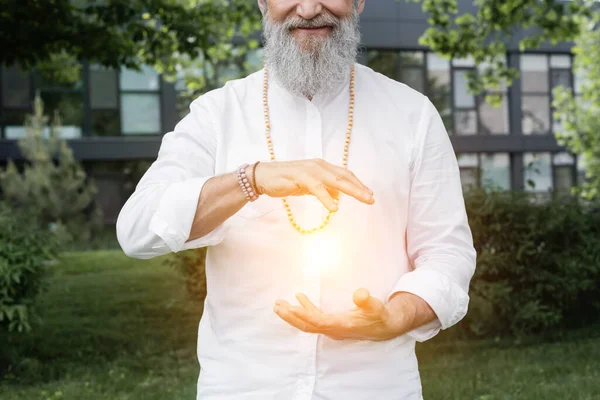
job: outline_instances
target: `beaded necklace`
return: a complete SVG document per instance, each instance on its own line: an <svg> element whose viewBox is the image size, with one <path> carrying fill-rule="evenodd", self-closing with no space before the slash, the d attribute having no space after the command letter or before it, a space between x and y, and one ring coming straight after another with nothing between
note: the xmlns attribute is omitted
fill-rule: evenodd
<svg viewBox="0 0 600 400"><path fill-rule="evenodd" d="M350 92L349 117L344 148L343 159L343 167L347 169L348 155L349 147L353 125L353 121L355 98L354 90L355 78L355 68L352 67L350 75L350 84L349 88ZM275 161L275 155L271 135L271 127L269 114L268 97L268 72L265 66L264 71L263 98L263 104L265 124L265 134L271 161ZM331 217L335 212L329 211L327 215L319 226L311 229L306 229L299 226L294 217L290 205L284 197L282 201L287 212L288 219L292 226L301 234L306 235L314 233L322 230L327 226L330 221ZM336 198L336 205L338 201Z"/></svg>

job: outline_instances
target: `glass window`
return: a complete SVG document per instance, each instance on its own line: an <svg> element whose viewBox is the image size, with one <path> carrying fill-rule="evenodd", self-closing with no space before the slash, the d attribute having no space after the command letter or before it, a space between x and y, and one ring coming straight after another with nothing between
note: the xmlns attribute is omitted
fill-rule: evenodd
<svg viewBox="0 0 600 400"><path fill-rule="evenodd" d="M475 64L474 60L470 55L469 57L463 58L456 58L452 60L452 64L456 67L471 67L475 66Z"/></svg>
<svg viewBox="0 0 600 400"><path fill-rule="evenodd" d="M91 110L91 122L92 134L98 136L118 136L120 133L120 126L119 109L113 110Z"/></svg>
<svg viewBox="0 0 600 400"><path fill-rule="evenodd" d="M551 68L557 68L570 69L571 67L571 56L566 54L554 54L550 56L550 64Z"/></svg>
<svg viewBox="0 0 600 400"><path fill-rule="evenodd" d="M124 68L122 69L119 77L121 90L132 91L155 91L159 90L159 76L155 70L148 66L143 66L140 71L133 70Z"/></svg>
<svg viewBox="0 0 600 400"><path fill-rule="evenodd" d="M574 156L567 152L561 152L553 154L555 192L556 191L561 194L570 194L571 190L575 183L575 160Z"/></svg>
<svg viewBox="0 0 600 400"><path fill-rule="evenodd" d="M461 183L463 190L472 187L478 187L478 180L479 172L478 168L460 168L460 177Z"/></svg>
<svg viewBox="0 0 600 400"><path fill-rule="evenodd" d="M463 190L471 186L478 186L479 178L479 162L478 155L473 153L465 153L457 155L457 159L460 171L460 177Z"/></svg>
<svg viewBox="0 0 600 400"><path fill-rule="evenodd" d="M77 126L81 126L83 122L83 98L81 93L75 92L42 92L41 95L44 105L44 114L48 116L52 119L56 110L58 112L63 126L73 125Z"/></svg>
<svg viewBox="0 0 600 400"><path fill-rule="evenodd" d="M452 113L451 104L450 75L450 62L434 53L427 53L427 95L440 114L448 131L453 131Z"/></svg>
<svg viewBox="0 0 600 400"><path fill-rule="evenodd" d="M160 114L160 100L158 94L122 94L121 99L121 129L124 134L157 134L161 131Z"/></svg>
<svg viewBox="0 0 600 400"><path fill-rule="evenodd" d="M434 88L438 87L443 88L449 88L450 82L450 64L448 60L441 57L434 53L427 53L427 64L429 83L430 88Z"/></svg>
<svg viewBox="0 0 600 400"><path fill-rule="evenodd" d="M23 72L17 67L13 66L13 67L2 69L2 103L5 108L30 108L32 103L30 96L31 92L31 87L29 74Z"/></svg>
<svg viewBox="0 0 600 400"><path fill-rule="evenodd" d="M475 107L475 97L468 90L468 82L467 71L463 70L455 70L454 73L454 83L453 87L454 91L454 106L458 108L470 108Z"/></svg>
<svg viewBox="0 0 600 400"><path fill-rule="evenodd" d="M39 70L36 76L36 87L42 90L47 89L56 89L76 91L81 91L83 88L83 81L80 67L75 76L63 76L61 72L50 68L50 69Z"/></svg>
<svg viewBox="0 0 600 400"><path fill-rule="evenodd" d="M510 156L506 153L493 153L489 154L481 154L481 178L482 186L488 188L497 188L505 190L510 190Z"/></svg>
<svg viewBox="0 0 600 400"><path fill-rule="evenodd" d="M526 189L527 191L540 192L546 192L553 189L552 168L551 156L550 153L524 153L524 178Z"/></svg>
<svg viewBox="0 0 600 400"><path fill-rule="evenodd" d="M571 88L571 74L570 70L552 70L551 74L552 90L558 86L562 86L566 88Z"/></svg>
<svg viewBox="0 0 600 400"><path fill-rule="evenodd" d="M550 102L548 96L524 95L522 99L522 130L524 135L539 134L546 134L549 132L550 116Z"/></svg>
<svg viewBox="0 0 600 400"><path fill-rule="evenodd" d="M571 190L574 185L574 170L572 166L560 165L562 166L556 166L554 171L555 175L555 191L561 194L567 195L571 193Z"/></svg>
<svg viewBox="0 0 600 400"><path fill-rule="evenodd" d="M410 51L404 51L400 53L400 61L403 66L422 66L424 59L424 53L420 51L408 52Z"/></svg>
<svg viewBox="0 0 600 400"><path fill-rule="evenodd" d="M97 66L90 66L90 97L91 107L94 109L118 109L118 96L117 75L116 71Z"/></svg>
<svg viewBox="0 0 600 400"><path fill-rule="evenodd" d="M458 164L460 168L467 167L478 167L479 165L478 155L475 153L462 153L464 154L459 154L457 157Z"/></svg>
<svg viewBox="0 0 600 400"><path fill-rule="evenodd" d="M509 134L509 118L507 97L504 95L501 105L499 107L495 107L489 104L485 101L485 96L480 96L479 101L480 128L482 133L487 134Z"/></svg>
<svg viewBox="0 0 600 400"><path fill-rule="evenodd" d="M553 156L553 164L556 165L574 165L575 161L574 156L569 153L565 152L561 152L559 153L555 153Z"/></svg>
<svg viewBox="0 0 600 400"><path fill-rule="evenodd" d="M10 139L17 139L25 135L25 123L27 116L30 112L26 110L4 110L2 116L2 125L4 125L5 138Z"/></svg>
<svg viewBox="0 0 600 400"><path fill-rule="evenodd" d="M424 72L422 69L410 68L400 69L400 77L399 81L403 83L420 92L424 92Z"/></svg>
<svg viewBox="0 0 600 400"><path fill-rule="evenodd" d="M399 53L395 51L377 51L373 50L368 52L368 56L367 65L374 70L392 79L396 79L398 70Z"/></svg>
<svg viewBox="0 0 600 400"><path fill-rule="evenodd" d="M454 119L455 121L455 131L457 135L475 135L477 132L477 112L473 110L466 111L456 111Z"/></svg>
<svg viewBox="0 0 600 400"><path fill-rule="evenodd" d="M521 87L524 92L548 92L548 63L546 55L521 55L520 61L521 63Z"/></svg>

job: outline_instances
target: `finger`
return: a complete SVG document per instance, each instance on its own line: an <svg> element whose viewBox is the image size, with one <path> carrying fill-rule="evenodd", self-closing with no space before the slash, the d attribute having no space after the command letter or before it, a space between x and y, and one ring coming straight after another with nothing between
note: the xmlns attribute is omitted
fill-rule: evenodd
<svg viewBox="0 0 600 400"><path fill-rule="evenodd" d="M299 319L311 326L313 326L321 332L336 328L333 325L333 319L329 316L320 312L316 313L308 311L304 308L300 307L290 307L290 313Z"/></svg>
<svg viewBox="0 0 600 400"><path fill-rule="evenodd" d="M301 293L296 293L296 297L299 302L307 311L317 313L321 313L321 310L313 304L305 294Z"/></svg>
<svg viewBox="0 0 600 400"><path fill-rule="evenodd" d="M309 192L319 199L324 206L330 211L334 212L338 210L337 204L329 193L329 192L325 184L316 180L313 178L309 178L308 184L306 186Z"/></svg>
<svg viewBox="0 0 600 400"><path fill-rule="evenodd" d="M362 202L368 204L373 204L373 197L371 193L367 189L362 186L358 186L351 182L338 175L335 175L330 172L326 172L323 178L327 186L337 189L342 192L353 197Z"/></svg>
<svg viewBox="0 0 600 400"><path fill-rule="evenodd" d="M355 291L353 298L354 303L361 309L372 312L377 313L382 313L384 306L382 302L371 295L367 289L362 288Z"/></svg>
<svg viewBox="0 0 600 400"><path fill-rule="evenodd" d="M373 191L362 182L354 173L347 169L343 167L338 166L331 164L326 165L331 171L335 175L340 177L347 181L352 183L358 187L362 188L368 192L372 195Z"/></svg>
<svg viewBox="0 0 600 400"><path fill-rule="evenodd" d="M318 329L313 325L304 320L300 319L291 311L291 306L286 302L281 300L276 302L274 309L275 313L283 320L289 324L300 330L304 332L311 333L320 333Z"/></svg>

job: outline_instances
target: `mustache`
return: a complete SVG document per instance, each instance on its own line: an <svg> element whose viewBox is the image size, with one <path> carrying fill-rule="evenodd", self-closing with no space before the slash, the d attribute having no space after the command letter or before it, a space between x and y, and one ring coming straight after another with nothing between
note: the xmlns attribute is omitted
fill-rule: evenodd
<svg viewBox="0 0 600 400"><path fill-rule="evenodd" d="M320 14L309 20L296 16L288 18L282 23L282 27L287 30L292 30L296 28L318 28L327 27L338 28L341 22L338 18L333 15L329 13Z"/></svg>

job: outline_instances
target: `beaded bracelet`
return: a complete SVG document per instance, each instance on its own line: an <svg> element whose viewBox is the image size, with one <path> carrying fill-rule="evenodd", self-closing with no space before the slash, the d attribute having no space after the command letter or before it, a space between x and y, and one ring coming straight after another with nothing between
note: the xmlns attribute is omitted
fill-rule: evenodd
<svg viewBox="0 0 600 400"><path fill-rule="evenodd" d="M248 178L246 175L246 170L249 165L245 164L238 168L237 173L239 183L241 188L245 195L247 200L251 202L256 201L258 197L252 188Z"/></svg>

